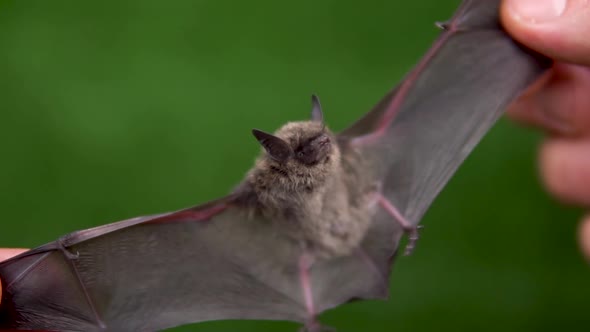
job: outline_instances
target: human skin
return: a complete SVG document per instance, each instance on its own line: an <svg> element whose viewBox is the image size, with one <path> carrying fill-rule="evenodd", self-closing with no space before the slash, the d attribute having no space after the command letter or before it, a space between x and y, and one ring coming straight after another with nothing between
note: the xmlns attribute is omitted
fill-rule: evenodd
<svg viewBox="0 0 590 332"><path fill-rule="evenodd" d="M541 129L547 133L547 137L541 145L539 153L539 166L540 176L548 191L564 203L590 207L590 38L590 2L586 0L503 0L501 8L501 19L506 30L516 39L528 47L556 60L553 68L521 96L510 108L508 112L509 116L521 123ZM579 229L579 242L583 253L590 260L590 214L582 220Z"/></svg>
<svg viewBox="0 0 590 332"><path fill-rule="evenodd" d="M26 251L26 249L21 249L16 248L12 249L0 249L0 262ZM0 281L0 302L2 298L2 290L1 279Z"/></svg>

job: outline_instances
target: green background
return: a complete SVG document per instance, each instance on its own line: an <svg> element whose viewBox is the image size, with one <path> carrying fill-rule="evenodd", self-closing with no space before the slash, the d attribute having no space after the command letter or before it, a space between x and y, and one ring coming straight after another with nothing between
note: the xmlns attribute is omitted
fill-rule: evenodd
<svg viewBox="0 0 590 332"><path fill-rule="evenodd" d="M250 167L259 147L249 132L253 126L270 131L287 121L308 117L310 93L320 95L330 127L340 130L367 110L410 69L438 33L432 22L449 18L458 1L269 1L0 1L0 199L2 211L0 245L7 247L35 247L68 232L140 215L178 209L226 194ZM391 281L391 300L349 304L322 315L322 321L343 331L587 331L590 320L590 270L577 249L575 238L578 211L560 207L543 192L536 175L535 154L540 135L502 120L474 151L426 215L421 240L413 256L399 259ZM297 325L289 323L227 321L197 324L174 331L296 331Z"/></svg>

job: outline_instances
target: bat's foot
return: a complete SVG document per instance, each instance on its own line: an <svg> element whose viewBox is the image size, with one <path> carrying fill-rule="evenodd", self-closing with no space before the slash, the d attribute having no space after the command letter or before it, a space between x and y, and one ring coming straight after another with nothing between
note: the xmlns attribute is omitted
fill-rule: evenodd
<svg viewBox="0 0 590 332"><path fill-rule="evenodd" d="M405 248L404 253L405 256L411 255L415 247L417 242L419 239L419 230L424 227L421 225L417 225L419 226L415 226L406 228L404 226L404 231L407 235L408 237L408 241Z"/></svg>
<svg viewBox="0 0 590 332"><path fill-rule="evenodd" d="M305 305L309 318L299 332L335 332L335 329L322 325L317 321L315 308L313 298L310 271L314 261L314 257L306 251L299 257L299 274L303 296L304 297Z"/></svg>
<svg viewBox="0 0 590 332"><path fill-rule="evenodd" d="M408 242L404 251L404 255L410 255L414 249L419 238L419 229L423 227L419 225L414 225L406 219L392 203L384 196L379 192L375 192L376 199L380 206L384 208L398 223L403 229L404 233L408 235Z"/></svg>
<svg viewBox="0 0 590 332"><path fill-rule="evenodd" d="M315 317L314 317L306 323L305 324L299 331L300 332L336 332L335 328L320 324Z"/></svg>

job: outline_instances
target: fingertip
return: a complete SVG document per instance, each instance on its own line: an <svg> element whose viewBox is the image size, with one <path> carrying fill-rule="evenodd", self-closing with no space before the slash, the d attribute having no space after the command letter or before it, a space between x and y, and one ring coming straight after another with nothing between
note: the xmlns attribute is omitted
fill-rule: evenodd
<svg viewBox="0 0 590 332"><path fill-rule="evenodd" d="M27 251L27 249L17 248L12 248L8 249L0 249L0 262L15 256L23 252ZM0 305L2 301L2 282L0 277Z"/></svg>
<svg viewBox="0 0 590 332"><path fill-rule="evenodd" d="M552 140L543 143L540 147L539 154L539 170L545 186L550 193L558 197L562 197L566 188L563 184L563 180L560 180L562 165L562 160L560 157L559 159L561 142Z"/></svg>
<svg viewBox="0 0 590 332"><path fill-rule="evenodd" d="M547 190L561 201L565 203L574 204L586 205L590 204L590 160L590 141L583 141L563 139L553 139L544 143L541 147L539 155L540 173Z"/></svg>
<svg viewBox="0 0 590 332"><path fill-rule="evenodd" d="M579 233L579 244L583 254L584 254L585 258L590 262L590 215L589 215L585 217L580 225L578 235Z"/></svg>
<svg viewBox="0 0 590 332"><path fill-rule="evenodd" d="M501 10L504 10L503 14L508 15L506 18L524 26L538 24L551 23L563 17L570 2L575 2L578 0L504 0L501 5Z"/></svg>
<svg viewBox="0 0 590 332"><path fill-rule="evenodd" d="M507 32L511 34L513 38L514 38L520 41L524 39L529 33L530 35L528 24L525 23L519 13L514 10L514 0L505 0L501 2L500 11L500 20Z"/></svg>
<svg viewBox="0 0 590 332"><path fill-rule="evenodd" d="M532 9L539 8L538 6L531 5L530 1L522 0L505 0L501 2L500 13L500 19L504 27L512 37L524 45L542 53L546 53L544 47L543 28L544 27L534 23L538 21L534 18L530 18L533 13L526 13Z"/></svg>
<svg viewBox="0 0 590 332"><path fill-rule="evenodd" d="M590 5L588 0L503 0L500 9L500 18L505 29L519 42L536 51L558 60L571 63L590 65L590 41L587 37L590 32Z"/></svg>
<svg viewBox="0 0 590 332"><path fill-rule="evenodd" d="M572 202L572 193L576 175L571 166L571 157L568 153L569 147L567 142L561 139L553 139L545 142L541 145L539 153L539 164L541 177L548 192L564 203L568 203Z"/></svg>
<svg viewBox="0 0 590 332"><path fill-rule="evenodd" d="M0 249L0 262L1 262L8 259L20 254L28 250L29 249L17 248L7 248L5 249Z"/></svg>

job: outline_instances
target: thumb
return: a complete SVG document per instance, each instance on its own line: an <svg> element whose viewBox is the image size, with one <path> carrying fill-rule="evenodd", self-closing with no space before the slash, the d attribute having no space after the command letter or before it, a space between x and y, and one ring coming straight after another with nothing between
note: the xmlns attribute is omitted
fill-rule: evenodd
<svg viewBox="0 0 590 332"><path fill-rule="evenodd" d="M9 258L17 255L27 250L25 249L0 249L0 262ZM2 297L2 287L1 278L0 280L0 303L1 305Z"/></svg>
<svg viewBox="0 0 590 332"><path fill-rule="evenodd" d="M566 62L590 66L590 16L590 3L586 0L503 0L501 8L501 18L505 28L515 39L532 49L555 59Z"/></svg>
<svg viewBox="0 0 590 332"><path fill-rule="evenodd" d="M19 248L3 248L1 249L0 250L0 262L1 262L15 256L24 252L28 250L29 249Z"/></svg>

